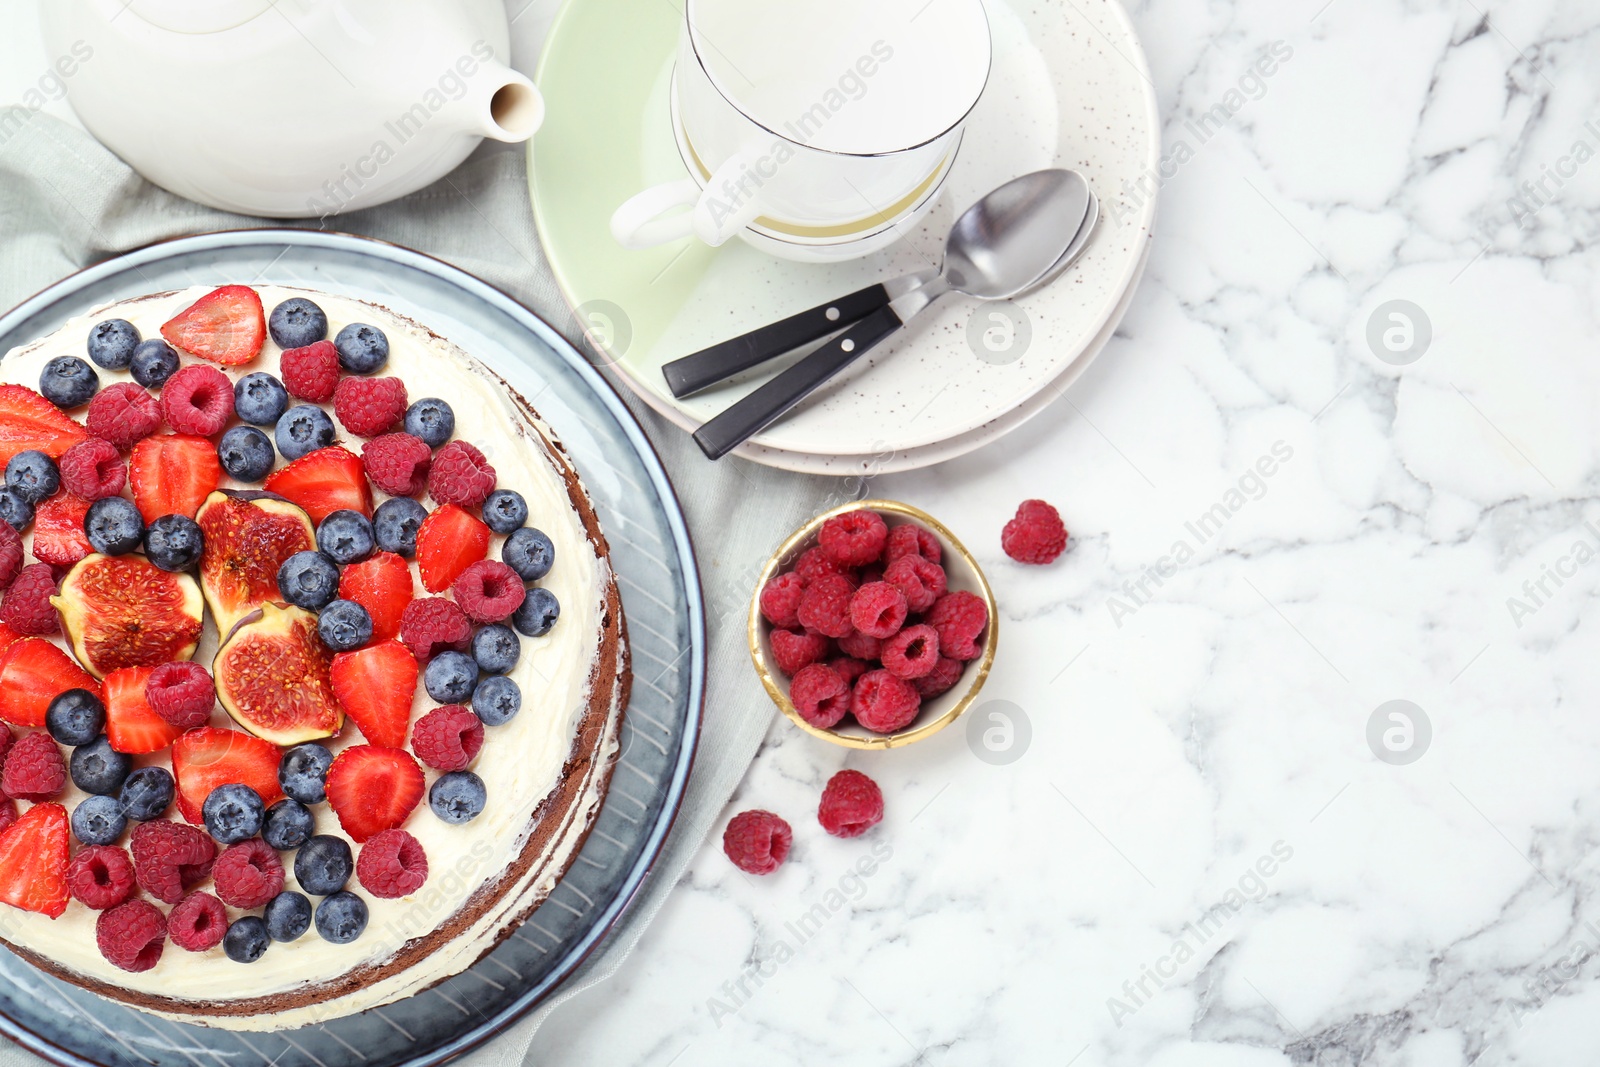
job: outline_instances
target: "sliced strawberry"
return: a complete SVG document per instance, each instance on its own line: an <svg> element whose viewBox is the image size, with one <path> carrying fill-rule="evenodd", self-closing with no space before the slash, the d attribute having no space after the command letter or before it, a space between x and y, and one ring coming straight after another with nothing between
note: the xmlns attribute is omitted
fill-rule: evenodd
<svg viewBox="0 0 1600 1067"><path fill-rule="evenodd" d="M37 450L58 459L67 449L88 437L87 430L38 393L22 385L0 385L0 467L18 453L27 450Z"/></svg>
<svg viewBox="0 0 1600 1067"><path fill-rule="evenodd" d="M248 785L260 795L265 805L270 806L283 796L278 778L279 750L272 743L237 730L203 727L185 731L173 746L172 759L179 808L185 819L196 825L203 825L202 805L212 790L221 785L236 783Z"/></svg>
<svg viewBox="0 0 1600 1067"><path fill-rule="evenodd" d="M265 490L279 495L300 506L317 523L334 511L342 509L354 510L370 517L373 510L373 498L360 457L340 446L331 446L310 453L272 474L263 485Z"/></svg>
<svg viewBox="0 0 1600 1067"><path fill-rule="evenodd" d="M0 653L2 653L25 636L0 621ZM0 826L0 831L5 827Z"/></svg>
<svg viewBox="0 0 1600 1067"><path fill-rule="evenodd" d="M43 727L49 703L61 693L74 688L82 688L99 695L102 686L60 648L43 638L34 637L14 641L0 656L0 718L16 726Z"/></svg>
<svg viewBox="0 0 1600 1067"><path fill-rule="evenodd" d="M68 815L60 803L36 803L0 835L0 901L23 910L41 913L53 919L65 912L69 897L66 874L69 860Z"/></svg>
<svg viewBox="0 0 1600 1067"><path fill-rule="evenodd" d="M408 733L419 668L410 651L399 640L387 640L358 650L334 655L330 671L331 683L336 696L348 717L354 721L366 739L374 745L396 748L403 748Z"/></svg>
<svg viewBox="0 0 1600 1067"><path fill-rule="evenodd" d="M416 554L423 585L427 591L437 593L449 588L469 565L485 558L490 540L490 530L485 524L458 505L445 503L429 514L418 529L416 541Z"/></svg>
<svg viewBox="0 0 1600 1067"><path fill-rule="evenodd" d="M401 826L422 798L424 785L423 772L415 759L405 750L371 745L348 747L336 757L328 772L326 782L327 797L346 833L359 844L378 833Z"/></svg>
<svg viewBox="0 0 1600 1067"><path fill-rule="evenodd" d="M31 552L39 561L68 567L95 551L85 533L83 524L89 507L88 501L63 491L38 506L35 515Z"/></svg>
<svg viewBox="0 0 1600 1067"><path fill-rule="evenodd" d="M174 743L183 731L160 717L148 704L145 694L149 677L155 666L136 666L116 669L106 675L103 683L107 722L105 730L108 741L115 750L128 754L141 754L159 751Z"/></svg>
<svg viewBox="0 0 1600 1067"><path fill-rule="evenodd" d="M167 434L144 438L134 446L129 458L130 482L134 498L147 524L166 514L179 514L193 519L201 505L222 480L222 469L214 446L205 438L191 435Z"/></svg>
<svg viewBox="0 0 1600 1067"><path fill-rule="evenodd" d="M406 606L413 598L413 582L407 561L395 553L379 552L364 561L344 567L339 585L339 598L354 600L366 609L373 621L373 641L385 641L399 634L401 617Z"/></svg>
<svg viewBox="0 0 1600 1067"><path fill-rule="evenodd" d="M171 344L197 356L225 365L240 365L254 359L261 350L266 334L266 324L261 298L252 288L242 285L228 285L212 291L162 325L161 334Z"/></svg>

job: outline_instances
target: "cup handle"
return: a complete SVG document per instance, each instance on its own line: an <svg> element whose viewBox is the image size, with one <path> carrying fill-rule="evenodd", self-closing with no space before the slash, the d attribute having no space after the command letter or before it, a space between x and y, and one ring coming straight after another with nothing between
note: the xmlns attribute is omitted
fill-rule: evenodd
<svg viewBox="0 0 1600 1067"><path fill-rule="evenodd" d="M709 246L718 247L734 236L761 213L760 185L748 188L750 180L743 172L748 172L755 161L756 147L748 144L744 150L734 153L711 175L691 215L694 233ZM744 186L738 181L745 176Z"/></svg>
<svg viewBox="0 0 1600 1067"><path fill-rule="evenodd" d="M661 217L674 208L695 208L702 192L692 178L683 179L647 188L627 200L614 211L610 221L611 235L623 248L632 250L643 249L688 237L695 233L692 210Z"/></svg>

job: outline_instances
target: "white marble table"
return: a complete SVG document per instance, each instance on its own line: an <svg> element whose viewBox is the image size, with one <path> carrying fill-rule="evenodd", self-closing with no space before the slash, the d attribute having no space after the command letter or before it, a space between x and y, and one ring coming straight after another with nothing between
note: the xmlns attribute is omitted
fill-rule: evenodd
<svg viewBox="0 0 1600 1067"><path fill-rule="evenodd" d="M981 555L1003 607L1005 642L978 715L1011 714L1013 748L993 754L956 728L904 752L848 757L777 722L729 811L763 806L789 815L799 838L791 862L769 879L740 876L711 842L620 975L561 1011L536 1039L534 1062L570 1064L761 1064L1590 1065L1600 1042L1600 869L1592 855L1600 836L1600 564L1600 365L1594 360L1600 269L1600 10L1579 3L1157 0L1135 11L1159 92L1172 168L1146 280L1118 337L1068 397L1004 442L932 471L882 478L871 489L942 514ZM855 843L826 838L810 814L825 778L846 764L873 774L889 796L886 823ZM1026 496L1055 501L1075 534L1071 553L1049 569L1021 568L999 553L999 526ZM0 36L0 99L17 100L45 66L24 0L4 13L22 32ZM518 21L519 63L529 64L551 5L540 0ZM1275 41L1293 51L1264 85L1240 80ZM1233 113L1203 144L1190 124L1222 103ZM1412 335L1384 309L1368 343L1375 308L1408 300Z"/></svg>

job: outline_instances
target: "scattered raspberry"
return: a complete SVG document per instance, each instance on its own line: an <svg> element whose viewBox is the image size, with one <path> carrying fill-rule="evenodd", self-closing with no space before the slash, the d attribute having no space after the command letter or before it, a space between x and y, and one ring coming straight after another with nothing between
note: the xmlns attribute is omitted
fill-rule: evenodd
<svg viewBox="0 0 1600 1067"><path fill-rule="evenodd" d="M466 769L480 749L484 739L484 727L477 715L463 705L445 705L428 712L417 721L412 731L412 749L419 760L427 766L443 771L456 771Z"/></svg>
<svg viewBox="0 0 1600 1067"><path fill-rule="evenodd" d="M953 688L959 680L965 668L965 664L961 661L941 656L932 671L925 675L911 680L911 684L925 700L939 696Z"/></svg>
<svg viewBox="0 0 1600 1067"><path fill-rule="evenodd" d="M818 811L818 821L830 835L842 838L856 838L882 820L884 809L883 795L877 783L859 771L847 769L837 772L827 783L823 791Z"/></svg>
<svg viewBox="0 0 1600 1067"><path fill-rule="evenodd" d="M166 938L166 921L160 909L147 901L134 898L101 913L96 924L96 938L99 949L105 958L121 969L135 973L152 969L160 959Z"/></svg>
<svg viewBox="0 0 1600 1067"><path fill-rule="evenodd" d="M897 677L908 680L923 677L934 670L940 658L940 648L938 635L934 628L925 624L908 627L885 641L882 648L881 661L884 668Z"/></svg>
<svg viewBox="0 0 1600 1067"><path fill-rule="evenodd" d="M159 405L168 425L176 432L207 437L220 433L234 413L233 385L226 375L215 367L204 364L192 364L175 372L161 388Z"/></svg>
<svg viewBox="0 0 1600 1067"><path fill-rule="evenodd" d="M428 478L428 489L431 497L441 503L452 503L465 507L475 507L481 505L495 486L496 472L476 447L462 440L452 440L441 447L434 458Z"/></svg>
<svg viewBox="0 0 1600 1067"><path fill-rule="evenodd" d="M90 502L120 493L127 482L126 466L115 445L100 438L89 438L68 449L58 461L63 487L71 494Z"/></svg>
<svg viewBox="0 0 1600 1067"><path fill-rule="evenodd" d="M800 670L793 678L790 688L790 698L796 710L807 723L822 729L830 729L840 721L850 709L850 687L830 666L820 663L813 663Z"/></svg>
<svg viewBox="0 0 1600 1067"><path fill-rule="evenodd" d="M925 528L913 523L908 523L893 528L889 533L884 558L886 564L891 564L906 556L917 556L933 564L940 564L942 560L942 548L936 536Z"/></svg>
<svg viewBox="0 0 1600 1067"><path fill-rule="evenodd" d="M0 833L2 833L19 819L19 813L15 801L9 797L0 797Z"/></svg>
<svg viewBox="0 0 1600 1067"><path fill-rule="evenodd" d="M907 599L896 587L886 582L879 581L862 585L851 598L848 617L856 630L869 636L884 639L897 633L905 623L908 612Z"/></svg>
<svg viewBox="0 0 1600 1067"><path fill-rule="evenodd" d="M982 651L977 640L983 633L988 622L988 610L984 600L971 592L960 591L948 594L937 601L924 620L938 632L941 655L964 661L978 658Z"/></svg>
<svg viewBox="0 0 1600 1067"><path fill-rule="evenodd" d="M406 387L398 377L348 377L338 382L333 397L335 414L342 425L353 434L365 438L371 438L387 432L403 418L408 404Z"/></svg>
<svg viewBox="0 0 1600 1067"><path fill-rule="evenodd" d="M876 512L860 509L830 518L823 523L818 534L819 547L828 558L845 567L860 567L877 561L883 556L889 532L884 521Z"/></svg>
<svg viewBox="0 0 1600 1067"><path fill-rule="evenodd" d="M797 574L804 582L809 583L825 575L848 574L848 569L836 563L825 554L820 547L814 547L802 553L795 562L793 573Z"/></svg>
<svg viewBox="0 0 1600 1067"><path fill-rule="evenodd" d="M87 846L72 857L67 869L67 884L72 896L91 909L102 910L114 907L126 900L134 893L136 887L134 867L125 850L114 845Z"/></svg>
<svg viewBox="0 0 1600 1067"><path fill-rule="evenodd" d="M403 611L400 624L400 638L420 664L426 664L435 654L447 650L466 651L472 635L472 626L462 609L453 601L440 596L413 600Z"/></svg>
<svg viewBox="0 0 1600 1067"><path fill-rule="evenodd" d="M12 798L38 802L56 797L64 790L67 779L66 765L58 745L48 733L32 732L18 740L7 755L0 776L0 791Z"/></svg>
<svg viewBox="0 0 1600 1067"><path fill-rule="evenodd" d="M749 810L734 816L724 831L722 848L736 867L748 873L762 875L775 871L785 861L792 843L792 829L787 822L775 814L761 810Z"/></svg>
<svg viewBox="0 0 1600 1067"><path fill-rule="evenodd" d="M173 943L188 951L205 951L215 947L221 943L229 925L226 910L221 900L211 893L196 891L190 893L173 907L168 917L168 933Z"/></svg>
<svg viewBox="0 0 1600 1067"><path fill-rule="evenodd" d="M140 823L132 832L130 843L136 879L139 886L152 896L169 904L178 902L186 889L210 875L216 855L215 844L205 833L195 827L164 820Z"/></svg>
<svg viewBox="0 0 1600 1067"><path fill-rule="evenodd" d="M831 641L822 635L781 629L771 631L770 642L773 663L783 673L792 677L806 666L824 659L830 653Z"/></svg>
<svg viewBox="0 0 1600 1067"><path fill-rule="evenodd" d="M9 587L22 568L23 550L21 535L7 523L0 521L0 590Z"/></svg>
<svg viewBox="0 0 1600 1067"><path fill-rule="evenodd" d="M885 581L897 588L905 598L909 610L915 612L925 612L947 591L947 576L942 566L917 555L907 555L893 562L885 571Z"/></svg>
<svg viewBox="0 0 1600 1067"><path fill-rule="evenodd" d="M294 398L315 403L324 403L333 397L340 375L340 366L336 349L332 341L322 340L307 346L285 350L280 356L280 372L286 389Z"/></svg>
<svg viewBox="0 0 1600 1067"><path fill-rule="evenodd" d="M284 888L284 870L278 853L259 838L251 838L228 846L217 856L212 874L217 894L223 902L237 908L248 909L263 906Z"/></svg>
<svg viewBox="0 0 1600 1067"><path fill-rule="evenodd" d="M362 460L368 477L374 486L392 496L416 497L426 486L428 473L431 465L432 453L427 444L411 434L399 432L383 434L365 443L362 448Z"/></svg>
<svg viewBox="0 0 1600 1067"><path fill-rule="evenodd" d="M903 729L915 719L920 708L920 696L908 682L895 676L885 669L868 671L856 682L852 697L852 710L858 722L868 729L881 734L890 734Z"/></svg>
<svg viewBox="0 0 1600 1067"><path fill-rule="evenodd" d="M522 604L527 592L520 576L507 564L493 560L481 560L468 566L456 580L452 588L454 599L470 619L479 623L500 622L510 617Z"/></svg>
<svg viewBox="0 0 1600 1067"><path fill-rule="evenodd" d="M379 832L362 845L356 864L356 875L362 886L377 897L387 899L403 897L415 892L426 882L429 868L424 849L414 836L401 829L390 829Z"/></svg>
<svg viewBox="0 0 1600 1067"><path fill-rule="evenodd" d="M53 635L59 632L59 615L49 600L57 591L53 569L49 564L40 562L23 567L0 600L0 621L18 633L39 636Z"/></svg>
<svg viewBox="0 0 1600 1067"><path fill-rule="evenodd" d="M85 421L86 427L91 434L109 442L120 450L125 451L138 441L152 434L159 428L162 418L160 406L155 397L135 383L123 382L108 386L95 395L88 405Z"/></svg>
<svg viewBox="0 0 1600 1067"><path fill-rule="evenodd" d="M800 623L808 629L829 637L837 638L846 636L854 629L850 616L850 603L856 591L856 584L844 575L823 575L808 583L801 597L797 613Z"/></svg>
<svg viewBox="0 0 1600 1067"><path fill-rule="evenodd" d="M796 573L791 572L775 576L762 589L759 595L759 605L762 615L775 627L790 629L799 626L797 611L800 598L806 582Z"/></svg>
<svg viewBox="0 0 1600 1067"><path fill-rule="evenodd" d="M859 632L854 632L838 640L839 650L847 656L866 661L877 661L881 655L882 640Z"/></svg>
<svg viewBox="0 0 1600 1067"><path fill-rule="evenodd" d="M844 682L848 686L853 687L856 681L872 667L867 661L848 655L844 655L829 661L828 665Z"/></svg>
<svg viewBox="0 0 1600 1067"><path fill-rule="evenodd" d="M215 701L215 690L212 678L202 665L190 661L178 661L157 666L146 681L145 700L160 717L172 726L184 729L202 726L209 720Z"/></svg>
<svg viewBox="0 0 1600 1067"><path fill-rule="evenodd" d="M1020 505L1014 518L1005 525L1002 534L1002 547L1006 554L1018 562L1039 565L1051 563L1061 555L1066 546L1068 533L1056 508L1043 500L1029 499Z"/></svg>

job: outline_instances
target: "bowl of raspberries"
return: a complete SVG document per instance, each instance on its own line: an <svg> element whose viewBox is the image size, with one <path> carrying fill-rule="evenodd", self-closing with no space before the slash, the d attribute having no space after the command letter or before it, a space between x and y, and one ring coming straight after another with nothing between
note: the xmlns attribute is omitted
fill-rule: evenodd
<svg viewBox="0 0 1600 1067"><path fill-rule="evenodd" d="M975 559L947 528L918 508L897 501L875 500L850 503L817 516L796 532L775 553L761 574L750 612L749 640L752 659L768 693L787 717L807 732L843 746L868 749L898 747L934 734L957 719L973 701L993 663L998 638L993 595Z"/></svg>

